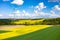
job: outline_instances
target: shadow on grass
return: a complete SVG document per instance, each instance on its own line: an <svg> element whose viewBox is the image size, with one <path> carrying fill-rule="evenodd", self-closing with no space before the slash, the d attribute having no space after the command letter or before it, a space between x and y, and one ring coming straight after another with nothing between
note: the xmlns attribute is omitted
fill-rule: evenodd
<svg viewBox="0 0 60 40"><path fill-rule="evenodd" d="M27 34L20 36L10 38L6 39L3 40L60 40L60 26L52 26L52 27L41 30Z"/></svg>
<svg viewBox="0 0 60 40"><path fill-rule="evenodd" d="M10 32L12 31L8 31L0 30L0 34L3 33Z"/></svg>

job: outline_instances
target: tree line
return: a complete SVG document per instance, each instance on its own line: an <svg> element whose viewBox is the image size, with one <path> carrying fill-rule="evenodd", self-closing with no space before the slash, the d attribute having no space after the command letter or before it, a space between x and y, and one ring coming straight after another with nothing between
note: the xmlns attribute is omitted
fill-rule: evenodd
<svg viewBox="0 0 60 40"><path fill-rule="evenodd" d="M41 19L36 19L38 20L34 19L28 19L31 20L30 22L26 19L24 19L28 21L29 22L25 22L21 21L24 23L18 23L20 24L13 23L17 21L17 22L22 19L15 19L17 20L11 19L0 19L0 25L60 25L60 18L48 18L50 19L47 18L42 21L37 21L39 20L43 20ZM35 22L33 21L36 20ZM22 20L24 20L23 18Z"/></svg>

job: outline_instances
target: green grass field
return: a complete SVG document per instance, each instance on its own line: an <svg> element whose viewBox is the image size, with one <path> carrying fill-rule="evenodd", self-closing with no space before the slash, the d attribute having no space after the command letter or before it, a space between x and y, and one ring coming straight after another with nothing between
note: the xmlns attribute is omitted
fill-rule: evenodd
<svg viewBox="0 0 60 40"><path fill-rule="evenodd" d="M27 34L19 36L8 38L3 40L60 40L60 26L53 26L51 27L50 27L40 30Z"/></svg>

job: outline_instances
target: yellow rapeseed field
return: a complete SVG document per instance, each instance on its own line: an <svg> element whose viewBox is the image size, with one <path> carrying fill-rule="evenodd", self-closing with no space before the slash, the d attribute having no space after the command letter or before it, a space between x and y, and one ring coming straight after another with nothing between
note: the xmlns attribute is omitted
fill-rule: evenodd
<svg viewBox="0 0 60 40"><path fill-rule="evenodd" d="M33 26L29 25L31 26L27 26L16 28L14 28L4 29L12 32L1 33L0 36L0 40L12 37L18 36L26 34L37 31L38 30L39 30L50 27L50 25L31 25Z"/></svg>
<svg viewBox="0 0 60 40"><path fill-rule="evenodd" d="M30 23L28 24L33 24L37 22L41 22L45 19L40 19L42 20L22 20L16 21L13 23L18 24L25 24L25 22Z"/></svg>

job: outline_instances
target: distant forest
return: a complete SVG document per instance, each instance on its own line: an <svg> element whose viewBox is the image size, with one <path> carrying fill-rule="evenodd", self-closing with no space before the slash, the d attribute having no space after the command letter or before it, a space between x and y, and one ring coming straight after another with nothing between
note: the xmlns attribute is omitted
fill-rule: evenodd
<svg viewBox="0 0 60 40"><path fill-rule="evenodd" d="M60 25L60 18L46 18L46 19L42 18L41 19L0 19L0 25ZM41 20L44 19L43 21L38 21L38 20ZM15 22L19 23L19 24L16 24ZM31 20L31 21L28 21L28 20ZM23 23L20 23L22 21ZM24 20L23 22L22 20ZM28 22L27 22L28 21ZM34 21L35 21L35 22Z"/></svg>

